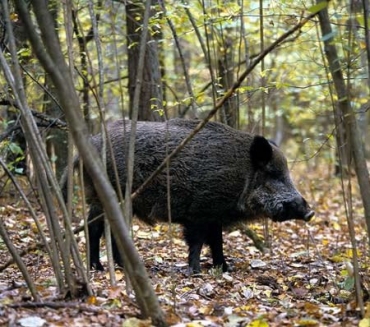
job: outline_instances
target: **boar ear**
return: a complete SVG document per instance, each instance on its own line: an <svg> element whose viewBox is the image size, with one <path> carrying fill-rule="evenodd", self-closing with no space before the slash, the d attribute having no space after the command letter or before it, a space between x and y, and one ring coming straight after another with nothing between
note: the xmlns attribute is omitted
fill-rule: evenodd
<svg viewBox="0 0 370 327"><path fill-rule="evenodd" d="M254 168L262 168L268 164L268 163L272 158L273 152L272 147L268 140L261 136L254 136L250 149L250 156L252 164Z"/></svg>

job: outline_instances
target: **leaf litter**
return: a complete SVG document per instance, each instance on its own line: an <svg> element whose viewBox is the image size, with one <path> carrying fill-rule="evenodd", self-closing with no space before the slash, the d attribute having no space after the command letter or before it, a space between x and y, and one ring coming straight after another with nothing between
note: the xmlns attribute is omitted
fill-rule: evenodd
<svg viewBox="0 0 370 327"><path fill-rule="evenodd" d="M300 189L315 208L316 216L310 223L293 221L277 224L269 223L269 246L262 252L257 249L241 228L224 232L224 247L227 258L233 269L228 274L212 267L208 249L203 250L201 260L202 274L189 277L187 271L187 247L182 239L180 226L158 225L153 228L135 220L133 228L135 243L151 278L152 284L167 318L169 325L193 327L202 326L247 326L251 327L296 326L370 326L370 303L366 303L366 316L361 320L355 297L351 246L340 184L340 180L325 176L316 170L313 178ZM42 250L35 247L33 251L22 257L36 284L43 302L32 304L30 295L20 273L14 264L0 271L0 326L151 326L150 320L139 320L140 313L133 294L127 293L124 273L121 269L116 271L117 286L110 286L107 272L91 272L91 284L96 295L77 301L58 300L56 282L49 260ZM15 198L0 201L1 216L18 251L22 251L39 238L32 219ZM368 302L369 277L367 273L369 266L366 229L361 201L355 189L353 201L353 214L364 300ZM0 269L9 259L9 254L4 244L0 240ZM264 234L263 221L247 225L262 238ZM81 253L85 251L84 237L80 233L79 242ZM302 172L297 179L304 181L307 173ZM106 264L106 258L102 252L102 262Z"/></svg>

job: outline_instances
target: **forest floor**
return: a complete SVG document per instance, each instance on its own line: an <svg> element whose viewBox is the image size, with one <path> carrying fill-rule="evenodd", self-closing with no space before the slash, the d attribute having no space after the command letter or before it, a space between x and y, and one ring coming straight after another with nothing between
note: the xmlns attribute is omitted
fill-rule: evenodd
<svg viewBox="0 0 370 327"><path fill-rule="evenodd" d="M135 221L134 228L134 241L143 259L153 286L170 325L183 326L260 326L358 326L361 319L355 295L352 258L353 254L340 180L332 177L329 172L319 169L302 168L294 171L293 176L303 194L315 209L316 217L309 223L293 221L280 224L268 222L270 246L262 254L245 234L243 228L225 232L224 247L228 262L234 267L232 272L223 274L212 269L208 251L204 250L202 257L202 274L188 277L187 272L187 248L181 237L181 229L177 226L172 226L172 238L169 237L169 226L164 224L151 228ZM42 302L33 304L21 274L14 264L5 269L1 268L11 258L4 244L0 239L0 326L151 326L150 321L138 320L139 310L134 298L127 290L123 271L116 270L117 286L110 286L107 272L92 272L90 277L95 296L76 301L59 299L54 274L47 255L41 250L33 251L22 257L37 286ZM16 198L2 198L0 204L1 216L14 243L20 251L32 245L38 237L34 223L27 211ZM356 187L357 183L353 177L352 219L358 248L357 252L360 269L362 294L366 305L370 307L368 292L370 284L368 246L368 241L362 206ZM262 238L264 234L263 221L247 225ZM79 234L79 245L83 253L85 246L84 236ZM370 326L370 320L363 319L360 326ZM102 262L106 266L105 251L102 255ZM370 310L366 310L367 318Z"/></svg>

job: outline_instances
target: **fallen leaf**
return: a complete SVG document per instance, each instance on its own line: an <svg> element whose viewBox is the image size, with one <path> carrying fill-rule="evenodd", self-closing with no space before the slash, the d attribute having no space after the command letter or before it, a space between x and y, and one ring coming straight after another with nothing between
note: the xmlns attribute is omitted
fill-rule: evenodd
<svg viewBox="0 0 370 327"><path fill-rule="evenodd" d="M27 317L19 319L18 322L22 327L42 327L46 322L47 321L37 316L29 316L31 317Z"/></svg>

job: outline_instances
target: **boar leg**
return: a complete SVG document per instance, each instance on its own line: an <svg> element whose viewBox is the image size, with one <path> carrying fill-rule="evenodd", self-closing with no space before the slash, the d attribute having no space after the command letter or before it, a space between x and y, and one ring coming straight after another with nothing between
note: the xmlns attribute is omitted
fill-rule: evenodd
<svg viewBox="0 0 370 327"><path fill-rule="evenodd" d="M90 267L100 271L105 270L100 262L100 238L102 237L104 230L104 220L102 217L88 224L89 242L89 247ZM103 213L103 211L100 205L96 205L92 204L90 208L89 216L88 217L88 221L92 220Z"/></svg>
<svg viewBox="0 0 370 327"><path fill-rule="evenodd" d="M214 267L222 267L222 271L225 272L229 269L226 262L224 258L223 249L223 245L222 226L219 224L209 224L207 227L207 233L206 244L210 247L212 255L213 263Z"/></svg>
<svg viewBox="0 0 370 327"><path fill-rule="evenodd" d="M120 267L123 267L123 261L120 254L118 249L117 244L112 234L112 250L114 262Z"/></svg>
<svg viewBox="0 0 370 327"><path fill-rule="evenodd" d="M188 261L189 265L189 274L195 274L200 273L201 269L200 268L200 255L202 247L206 240L207 230L203 224L189 223L184 225L184 237L189 249Z"/></svg>

